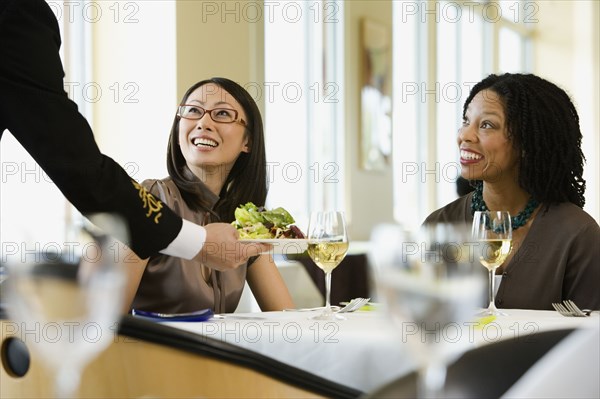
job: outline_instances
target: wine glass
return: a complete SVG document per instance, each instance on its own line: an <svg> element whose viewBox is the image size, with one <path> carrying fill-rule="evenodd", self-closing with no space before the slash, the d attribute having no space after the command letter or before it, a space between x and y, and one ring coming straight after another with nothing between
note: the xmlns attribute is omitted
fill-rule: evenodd
<svg viewBox="0 0 600 399"><path fill-rule="evenodd" d="M500 315L505 316L506 314L498 310L495 305L495 279L496 269L506 260L512 249L512 234L511 217L508 211L475 211L472 228L473 238L478 241L478 257L482 265L488 269L489 275L488 289L489 291L489 305L487 309L480 313L480 315Z"/></svg>
<svg viewBox="0 0 600 399"><path fill-rule="evenodd" d="M317 266L325 272L325 307L322 314L313 317L313 319L322 320L340 320L345 319L343 316L333 313L330 303L331 277L332 272L344 258L348 250L349 243L344 213L336 211L321 211L319 212L313 212L310 217L307 236L308 242L308 254Z"/></svg>
<svg viewBox="0 0 600 399"><path fill-rule="evenodd" d="M447 366L472 344L469 340L468 328L474 311L482 302L485 283L485 279L471 248L472 244L468 226L447 224L430 225L416 232L410 232L395 224L376 225L372 232L368 256L370 266L373 272L377 295L384 305L385 313L395 326L407 348L413 355L418 364L418 397L441 397L445 383Z"/></svg>
<svg viewBox="0 0 600 399"><path fill-rule="evenodd" d="M7 263L8 276L4 284L7 285L7 307L9 318L21 327L23 342L31 344L32 351L37 354L49 371L54 374L54 395L58 398L76 397L83 368L113 341L116 331L116 325L121 315L125 277L119 257L117 242L102 233L89 222L83 221L81 225L67 228L67 236L64 242L35 243L36 252L29 250L24 242L12 247L20 249L2 260ZM106 226L121 238L126 234L120 219L106 214L99 214L89 217L99 221L101 225Z"/></svg>

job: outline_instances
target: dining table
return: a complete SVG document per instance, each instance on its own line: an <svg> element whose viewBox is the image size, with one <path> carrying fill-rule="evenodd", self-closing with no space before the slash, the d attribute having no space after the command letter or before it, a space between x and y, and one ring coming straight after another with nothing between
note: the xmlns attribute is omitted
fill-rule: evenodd
<svg viewBox="0 0 600 399"><path fill-rule="evenodd" d="M439 330L419 329L414 323L393 321L380 305L372 304L367 309L344 314L345 320L324 321L311 319L321 311L286 311L221 314L202 322L164 322L169 326L236 345L363 392L370 392L415 370L418 366L417 358L419 342L437 340L435 345L447 347L448 359L454 359L466 351L503 340L512 339L534 340L537 333L552 330L570 329L585 330L599 330L600 318L597 311L588 317L565 317L554 311L502 309L507 315L481 318L475 317L470 321L450 324ZM598 359L590 358L591 365L597 368ZM584 356L596 356L592 353Z"/></svg>

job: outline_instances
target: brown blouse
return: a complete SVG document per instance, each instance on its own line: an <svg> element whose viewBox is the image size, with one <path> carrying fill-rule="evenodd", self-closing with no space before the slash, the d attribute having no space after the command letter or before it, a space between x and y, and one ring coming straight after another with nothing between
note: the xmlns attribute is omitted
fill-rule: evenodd
<svg viewBox="0 0 600 399"><path fill-rule="evenodd" d="M234 312L239 302L245 282L247 266L243 265L235 269L221 272L211 269L193 261L159 254L150 258L132 304L132 308L163 313L174 313L189 312L209 308L218 313L229 313ZM187 220L202 225L206 224L205 215L191 210L186 205L179 190L170 177L162 180L147 180L142 183L151 193L162 200L178 215ZM213 205L218 201L218 195L211 198Z"/></svg>
<svg viewBox="0 0 600 399"><path fill-rule="evenodd" d="M505 268L496 298L497 307L548 310L553 310L551 303L571 299L581 308L600 309L600 228L597 222L587 213L572 203L562 203L557 205L552 205L546 213L542 207L533 221L529 231L521 245L517 248L513 258ZM464 222L472 225L471 204L472 192L456 200L428 216L424 224L440 222Z"/></svg>

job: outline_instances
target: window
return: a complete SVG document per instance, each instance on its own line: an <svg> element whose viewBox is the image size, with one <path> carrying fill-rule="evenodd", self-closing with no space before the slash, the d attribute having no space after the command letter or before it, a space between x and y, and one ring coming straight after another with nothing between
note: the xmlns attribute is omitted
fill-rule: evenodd
<svg viewBox="0 0 600 399"><path fill-rule="evenodd" d="M343 1L319 1L305 2L293 1L278 3L282 12L274 13L275 18L265 18L265 84L268 94L265 98L265 126L270 185L267 206L284 206L297 218L300 225L307 225L309 210L323 208L344 209L344 175L344 145L342 109L343 65L342 41L343 33Z"/></svg>

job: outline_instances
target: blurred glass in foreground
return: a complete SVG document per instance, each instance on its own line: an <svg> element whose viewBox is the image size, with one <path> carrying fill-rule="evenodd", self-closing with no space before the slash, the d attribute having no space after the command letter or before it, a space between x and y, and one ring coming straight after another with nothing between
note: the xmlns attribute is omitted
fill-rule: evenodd
<svg viewBox="0 0 600 399"><path fill-rule="evenodd" d="M19 250L1 256L8 270L8 275L4 284L6 305L9 317L21 333L21 338L43 362L49 371L55 374L55 397L60 398L76 397L82 369L112 342L117 331L117 324L121 315L125 277L121 259L121 245L86 220L84 225L70 228L68 238L62 242L43 243L34 247L44 251L31 251L27 246L16 243L11 247ZM126 232L123 222L118 218L104 213L89 217L113 236L123 237Z"/></svg>
<svg viewBox="0 0 600 399"><path fill-rule="evenodd" d="M457 358L469 345L468 328L473 328L475 311L482 303L485 285L485 275L481 273L481 266L473 254L476 243L472 242L470 226L446 224L429 225L414 233L406 231L399 225L383 224L375 227L371 236L369 262L373 272L378 297L385 305L386 313L397 328L402 344L407 343L419 366L419 397L442 397L447 365Z"/></svg>

